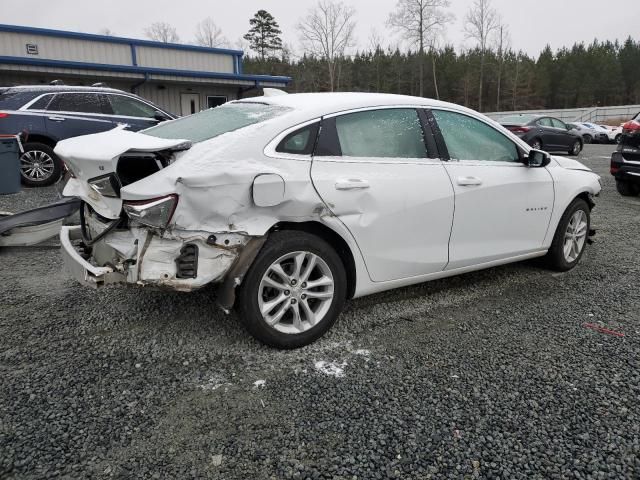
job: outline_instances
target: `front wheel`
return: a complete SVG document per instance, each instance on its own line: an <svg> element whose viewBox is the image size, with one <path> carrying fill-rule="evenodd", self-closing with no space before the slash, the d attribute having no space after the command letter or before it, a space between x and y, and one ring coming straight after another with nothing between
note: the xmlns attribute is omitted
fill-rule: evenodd
<svg viewBox="0 0 640 480"><path fill-rule="evenodd" d="M586 134L583 137L584 143L587 144L591 144L593 140L593 139L590 135Z"/></svg>
<svg viewBox="0 0 640 480"><path fill-rule="evenodd" d="M615 137L614 142L617 144L619 144L622 138L622 134L617 134Z"/></svg>
<svg viewBox="0 0 640 480"><path fill-rule="evenodd" d="M582 150L582 144L583 143L578 140L576 140L569 151L569 154L575 156L579 155Z"/></svg>
<svg viewBox="0 0 640 480"><path fill-rule="evenodd" d="M542 148L542 144L541 140L536 138L530 144L531 147L536 150L541 150Z"/></svg>
<svg viewBox="0 0 640 480"><path fill-rule="evenodd" d="M576 198L568 207L561 218L546 258L548 265L553 269L559 271L567 271L572 269L577 265L583 254L585 249L590 228L590 209L586 202L580 198Z"/></svg>
<svg viewBox="0 0 640 480"><path fill-rule="evenodd" d="M332 247L319 237L304 232L292 231L282 231L272 233L246 275L238 295L238 309L244 323L251 334L260 341L271 346L287 349L298 348L313 342L323 335L334 324L344 305L347 289L346 272L341 259Z"/></svg>

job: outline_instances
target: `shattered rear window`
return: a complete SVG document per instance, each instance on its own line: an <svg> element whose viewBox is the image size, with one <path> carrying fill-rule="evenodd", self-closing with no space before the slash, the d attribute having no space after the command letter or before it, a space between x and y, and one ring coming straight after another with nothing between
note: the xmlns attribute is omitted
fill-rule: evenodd
<svg viewBox="0 0 640 480"><path fill-rule="evenodd" d="M143 131L144 134L167 139L186 139L195 143L205 141L220 135L271 119L290 110L289 108L254 102L230 103L172 121L166 122Z"/></svg>

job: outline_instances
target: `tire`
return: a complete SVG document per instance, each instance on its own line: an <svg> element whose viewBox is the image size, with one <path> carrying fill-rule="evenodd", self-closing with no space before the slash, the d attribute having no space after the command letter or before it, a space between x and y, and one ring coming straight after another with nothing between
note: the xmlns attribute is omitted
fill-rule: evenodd
<svg viewBox="0 0 640 480"><path fill-rule="evenodd" d="M22 182L25 186L36 187L48 186L53 184L61 177L63 169L61 160L55 154L50 146L41 143L33 142L24 144L24 153L21 154L20 159L21 178Z"/></svg>
<svg viewBox="0 0 640 480"><path fill-rule="evenodd" d="M538 138L534 138L530 143L530 145L533 149L540 150L542 149L542 141Z"/></svg>
<svg viewBox="0 0 640 480"><path fill-rule="evenodd" d="M622 138L622 134L618 134L615 136L614 143L619 144Z"/></svg>
<svg viewBox="0 0 640 480"><path fill-rule="evenodd" d="M591 135L585 134L583 137L584 143L587 144L591 144L593 141L593 137L592 139Z"/></svg>
<svg viewBox="0 0 640 480"><path fill-rule="evenodd" d="M586 247L590 228L590 209L584 199L576 198L565 211L561 218L556 231L550 248L546 256L546 263L551 269L562 272L571 270L577 265L581 258ZM579 237L572 238L566 236L575 234L570 233L569 224L575 225L579 225ZM571 249L568 256L565 248L570 244L567 242L571 242ZM577 217L583 220L579 222L574 222ZM582 212L581 216L578 212Z"/></svg>
<svg viewBox="0 0 640 480"><path fill-rule="evenodd" d="M315 235L297 231L281 231L271 234L247 273L239 289L237 308L248 331L259 341L270 346L285 349L299 348L315 341L330 329L337 319L344 305L347 289L347 279L344 266L339 256L329 244ZM311 258L315 258L315 265L306 278L322 282L319 286L306 288L304 276ZM295 274L295 261L302 258L300 274ZM276 265L280 266L280 274L273 270ZM263 313L273 322L269 325ZM332 279L332 287L326 283ZM324 295L321 299L315 295ZM270 302L273 306L268 310ZM296 310L298 320L296 324Z"/></svg>
<svg viewBox="0 0 640 480"><path fill-rule="evenodd" d="M573 156L578 156L582 150L583 146L582 142L578 140L576 140L573 144L571 148L568 153Z"/></svg>
<svg viewBox="0 0 640 480"><path fill-rule="evenodd" d="M625 181L617 180L616 183L616 188L619 193L623 196L637 196L640 192L640 186Z"/></svg>

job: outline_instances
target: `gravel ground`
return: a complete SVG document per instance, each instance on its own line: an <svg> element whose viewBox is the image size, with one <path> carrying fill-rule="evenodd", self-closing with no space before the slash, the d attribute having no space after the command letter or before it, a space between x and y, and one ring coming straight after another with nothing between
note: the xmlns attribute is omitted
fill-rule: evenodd
<svg viewBox="0 0 640 480"><path fill-rule="evenodd" d="M640 198L619 197L607 169L612 146L588 146L581 159L604 177L605 186L592 220L599 233L577 269L565 274L554 274L533 263L521 263L380 294L350 302L336 326L320 342L299 351L281 352L258 345L242 328L236 316L219 312L209 291L185 294L114 288L92 291L80 287L63 272L59 252L51 246L0 250L0 478L208 478L219 479L322 478L471 478L640 478L640 268L637 251L640 237ZM56 198L53 188L0 197L0 210L17 210ZM584 327L588 321L625 334L623 338Z"/></svg>

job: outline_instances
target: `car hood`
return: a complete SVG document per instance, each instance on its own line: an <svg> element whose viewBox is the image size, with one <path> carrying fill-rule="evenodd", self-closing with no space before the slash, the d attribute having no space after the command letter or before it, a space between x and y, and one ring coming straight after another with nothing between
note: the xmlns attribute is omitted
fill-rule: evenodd
<svg viewBox="0 0 640 480"><path fill-rule="evenodd" d="M553 158L557 163L560 167L570 170L578 170L592 172L591 169L580 162L579 161L562 157L555 156L551 158Z"/></svg>

